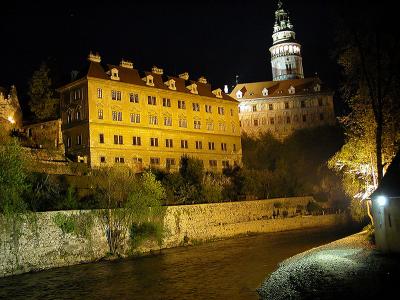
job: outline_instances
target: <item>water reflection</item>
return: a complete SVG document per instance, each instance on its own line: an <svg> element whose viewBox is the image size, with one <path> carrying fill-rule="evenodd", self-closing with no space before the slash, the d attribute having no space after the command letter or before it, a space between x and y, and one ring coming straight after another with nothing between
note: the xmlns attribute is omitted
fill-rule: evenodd
<svg viewBox="0 0 400 300"><path fill-rule="evenodd" d="M346 231L314 229L252 236L235 239L221 241L190 247L162 250L159 255L111 262L103 262L55 269L36 273L26 274L0 279L0 298L9 299L231 299L258 299L255 289L259 287L264 278L275 269L278 263L288 257L311 248L342 237L350 233Z"/></svg>

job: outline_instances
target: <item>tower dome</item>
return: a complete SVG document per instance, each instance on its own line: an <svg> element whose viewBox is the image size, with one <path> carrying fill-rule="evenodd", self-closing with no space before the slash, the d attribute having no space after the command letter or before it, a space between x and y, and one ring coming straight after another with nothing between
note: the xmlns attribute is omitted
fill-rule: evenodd
<svg viewBox="0 0 400 300"><path fill-rule="evenodd" d="M275 13L275 24L274 24L272 37L273 43L269 50L271 54L272 76L274 81L304 78L301 53L301 45L296 41L292 23L291 22L288 13L283 9L283 5L280 0L278 3L278 8Z"/></svg>

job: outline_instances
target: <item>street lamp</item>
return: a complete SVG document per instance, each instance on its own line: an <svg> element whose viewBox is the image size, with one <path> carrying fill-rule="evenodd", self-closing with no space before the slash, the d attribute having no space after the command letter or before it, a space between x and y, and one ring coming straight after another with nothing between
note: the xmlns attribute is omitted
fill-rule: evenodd
<svg viewBox="0 0 400 300"><path fill-rule="evenodd" d="M387 203L387 197L382 195L381 195L376 198L377 200L378 205L381 206L385 206Z"/></svg>

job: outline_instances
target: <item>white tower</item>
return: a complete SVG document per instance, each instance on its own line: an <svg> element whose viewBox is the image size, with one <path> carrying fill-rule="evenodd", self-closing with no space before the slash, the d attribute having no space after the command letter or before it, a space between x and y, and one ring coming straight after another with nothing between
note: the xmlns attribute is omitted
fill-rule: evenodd
<svg viewBox="0 0 400 300"><path fill-rule="evenodd" d="M278 9L275 13L275 21L273 33L272 35L273 43L272 47L270 47L272 70L273 81L304 78L301 53L301 45L295 41L295 33L293 30L293 26L286 11L282 7L282 2L278 1Z"/></svg>

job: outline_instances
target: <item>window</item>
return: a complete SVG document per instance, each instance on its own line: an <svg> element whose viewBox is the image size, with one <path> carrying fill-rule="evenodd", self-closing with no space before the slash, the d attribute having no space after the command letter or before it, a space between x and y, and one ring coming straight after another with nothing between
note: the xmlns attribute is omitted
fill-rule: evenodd
<svg viewBox="0 0 400 300"><path fill-rule="evenodd" d="M171 107L171 102L169 98L163 98L163 106L166 107Z"/></svg>
<svg viewBox="0 0 400 300"><path fill-rule="evenodd" d="M186 104L184 100L178 100L178 108L181 109L186 109Z"/></svg>
<svg viewBox="0 0 400 300"><path fill-rule="evenodd" d="M130 115L130 119L131 123L140 123L140 114L136 113L131 113Z"/></svg>
<svg viewBox="0 0 400 300"><path fill-rule="evenodd" d="M301 108L305 108L306 107L305 102L304 100L301 100Z"/></svg>
<svg viewBox="0 0 400 300"><path fill-rule="evenodd" d="M70 148L72 146L71 139L70 137L67 137L67 147Z"/></svg>
<svg viewBox="0 0 400 300"><path fill-rule="evenodd" d="M194 120L194 129L200 129L201 127L201 122L198 120Z"/></svg>
<svg viewBox="0 0 400 300"><path fill-rule="evenodd" d="M70 113L68 113L67 118L67 124L70 124L72 120L72 117Z"/></svg>
<svg viewBox="0 0 400 300"><path fill-rule="evenodd" d="M130 102L133 103L139 103L139 95L136 93L130 93L129 96Z"/></svg>
<svg viewBox="0 0 400 300"><path fill-rule="evenodd" d="M218 114L223 115L224 115L224 108L222 107L218 107Z"/></svg>
<svg viewBox="0 0 400 300"><path fill-rule="evenodd" d="M154 147L158 147L158 138L150 138L150 146Z"/></svg>
<svg viewBox="0 0 400 300"><path fill-rule="evenodd" d="M123 142L123 136L121 135L114 135L114 144L121 144L122 146Z"/></svg>
<svg viewBox="0 0 400 300"><path fill-rule="evenodd" d="M196 148L197 149L202 149L202 141L197 141L195 142Z"/></svg>
<svg viewBox="0 0 400 300"><path fill-rule="evenodd" d="M179 127L187 128L187 120L185 119L179 119Z"/></svg>
<svg viewBox="0 0 400 300"><path fill-rule="evenodd" d="M166 158L166 166L167 168L171 166L174 166L176 163L174 158Z"/></svg>
<svg viewBox="0 0 400 300"><path fill-rule="evenodd" d="M152 157L150 159L150 164L153 165L159 165L160 163L160 158Z"/></svg>
<svg viewBox="0 0 400 300"><path fill-rule="evenodd" d="M269 110L273 110L273 104L269 104Z"/></svg>
<svg viewBox="0 0 400 300"><path fill-rule="evenodd" d="M223 151L227 151L227 144L225 143L221 143L221 150Z"/></svg>
<svg viewBox="0 0 400 300"><path fill-rule="evenodd" d="M207 130L213 130L214 129L213 122L207 122Z"/></svg>
<svg viewBox="0 0 400 300"><path fill-rule="evenodd" d="M120 91L112 90L111 92L111 96L112 100L122 101L121 100L121 93Z"/></svg>
<svg viewBox="0 0 400 300"><path fill-rule="evenodd" d="M237 151L236 144L233 144L233 152L236 152Z"/></svg>
<svg viewBox="0 0 400 300"><path fill-rule="evenodd" d="M99 143L104 144L104 135L105 134L101 133L99 135Z"/></svg>
<svg viewBox="0 0 400 300"><path fill-rule="evenodd" d="M324 114L322 113L320 113L319 116L320 121L323 121L324 119Z"/></svg>
<svg viewBox="0 0 400 300"><path fill-rule="evenodd" d="M303 115L302 118L303 122L306 122L307 120L307 119L306 115Z"/></svg>
<svg viewBox="0 0 400 300"><path fill-rule="evenodd" d="M217 160L209 160L209 163L210 167L217 167Z"/></svg>
<svg viewBox="0 0 400 300"><path fill-rule="evenodd" d="M225 123L219 123L219 130L222 131L226 131L226 127Z"/></svg>
<svg viewBox="0 0 400 300"><path fill-rule="evenodd" d="M230 109L230 115L233 116L233 109Z"/></svg>
<svg viewBox="0 0 400 300"><path fill-rule="evenodd" d="M142 158L138 157L134 157L133 159L133 163L136 164L142 164L143 161Z"/></svg>
<svg viewBox="0 0 400 300"><path fill-rule="evenodd" d="M100 163L105 163L106 162L106 158L103 156L101 156L100 159Z"/></svg>
<svg viewBox="0 0 400 300"><path fill-rule="evenodd" d="M200 111L200 104L198 103L194 103L192 104L193 108L193 111Z"/></svg>
<svg viewBox="0 0 400 300"><path fill-rule="evenodd" d="M154 96L148 96L148 104L151 105L156 105L156 97Z"/></svg>
<svg viewBox="0 0 400 300"><path fill-rule="evenodd" d="M164 125L167 126L172 126L172 117L164 117Z"/></svg>
<svg viewBox="0 0 400 300"><path fill-rule="evenodd" d="M76 119L77 121L81 119L81 115L80 111L77 111L76 114Z"/></svg>
<svg viewBox="0 0 400 300"><path fill-rule="evenodd" d="M214 142L208 142L208 146L209 150L215 150L215 146Z"/></svg>
<svg viewBox="0 0 400 300"><path fill-rule="evenodd" d="M256 105L252 105L252 111L255 112L257 111L257 106Z"/></svg>
<svg viewBox="0 0 400 300"><path fill-rule="evenodd" d="M149 124L152 125L157 125L158 123L158 117L156 116L149 116Z"/></svg>
<svg viewBox="0 0 400 300"><path fill-rule="evenodd" d="M115 163L124 163L124 157L115 157Z"/></svg>
<svg viewBox="0 0 400 300"><path fill-rule="evenodd" d="M289 109L289 102L286 102L284 103L285 109Z"/></svg>
<svg viewBox="0 0 400 300"><path fill-rule="evenodd" d="M259 121L260 120L257 119L253 120L253 122L254 126L258 126L259 125Z"/></svg>
<svg viewBox="0 0 400 300"><path fill-rule="evenodd" d="M181 140L181 148L183 148L187 149L188 147L188 141L186 140Z"/></svg>
<svg viewBox="0 0 400 300"><path fill-rule="evenodd" d="M229 168L229 161L227 160L223 160L222 163L222 167L225 168Z"/></svg>
<svg viewBox="0 0 400 300"><path fill-rule="evenodd" d="M270 124L273 125L274 125L275 121L274 117L271 117L270 120Z"/></svg>
<svg viewBox="0 0 400 300"><path fill-rule="evenodd" d="M112 117L113 121L122 121L122 112L112 111Z"/></svg>
<svg viewBox="0 0 400 300"><path fill-rule="evenodd" d="M323 106L323 99L322 98L318 98L318 104L319 106Z"/></svg>
<svg viewBox="0 0 400 300"><path fill-rule="evenodd" d="M168 148L172 148L173 146L173 140L171 139L166 139L165 142L165 146Z"/></svg>
<svg viewBox="0 0 400 300"><path fill-rule="evenodd" d="M82 143L82 135L78 135L77 138L77 145L81 145Z"/></svg>
<svg viewBox="0 0 400 300"><path fill-rule="evenodd" d="M97 98L102 99L103 97L103 90L101 88L97 88Z"/></svg>
<svg viewBox="0 0 400 300"><path fill-rule="evenodd" d="M290 116L287 116L286 119L286 123L289 124L291 123L291 119Z"/></svg>
<svg viewBox="0 0 400 300"><path fill-rule="evenodd" d="M103 111L104 110L100 109L98 111L98 119L103 119Z"/></svg>
<svg viewBox="0 0 400 300"><path fill-rule="evenodd" d="M139 146L141 145L141 137L137 136L133 136L132 143L132 145Z"/></svg>
<svg viewBox="0 0 400 300"><path fill-rule="evenodd" d="M205 107L205 111L208 113L212 113L212 109L211 105L207 105L206 103Z"/></svg>

